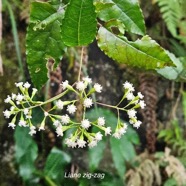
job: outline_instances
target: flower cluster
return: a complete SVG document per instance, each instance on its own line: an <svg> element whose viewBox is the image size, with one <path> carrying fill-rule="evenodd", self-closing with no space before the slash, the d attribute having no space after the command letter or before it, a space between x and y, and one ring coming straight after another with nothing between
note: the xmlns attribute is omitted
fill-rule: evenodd
<svg viewBox="0 0 186 186"><path fill-rule="evenodd" d="M30 127L29 135L35 135L37 130L40 131L45 129L46 120L52 122L56 132L57 136L63 136L64 132L71 129L71 135L67 138L65 140L66 145L69 147L76 148L74 147L82 148L86 146L93 147L101 140L103 136L111 135L114 137L119 139L126 132L127 128L127 124L120 121L119 111L125 111L128 115L130 124L137 128L141 125L142 122L138 120L136 115L137 113L136 109L145 107L145 104L143 100L143 96L140 92L134 97L134 88L132 84L128 82L124 82L124 94L120 102L115 106L108 105L97 102L92 98L92 93L101 93L103 89L101 85L97 83L93 84L92 80L88 77L86 77L81 81L76 82L72 87L66 79L61 85L63 89L62 93L48 100L43 102L34 100L34 97L38 89L32 88L31 92L29 89L32 86L27 82L25 83L21 82L16 84L20 91L18 94L8 95L6 99L5 98L5 103L9 103L11 105L10 110L5 110L3 113L6 119L12 119L8 126L14 129L16 127L16 123L21 127ZM96 121L91 121L86 117L86 113L87 109L91 108L94 104L98 104L103 106L107 106L118 110L118 121L115 130L110 127L106 126L105 118L100 116ZM33 111L36 107L40 107L44 111L44 116L39 127L32 124L32 115ZM77 109L76 105L79 101L83 108L83 114L82 119L79 123L73 120L73 115L76 113ZM70 92L74 92L77 95L78 99L72 100L63 100L63 96ZM54 106L48 111L44 110L43 106L50 102L54 102ZM120 106L124 99L128 100L128 104L124 107ZM92 132L91 129L92 126L96 127L99 132ZM55 110L63 110L63 114L56 114Z"/></svg>

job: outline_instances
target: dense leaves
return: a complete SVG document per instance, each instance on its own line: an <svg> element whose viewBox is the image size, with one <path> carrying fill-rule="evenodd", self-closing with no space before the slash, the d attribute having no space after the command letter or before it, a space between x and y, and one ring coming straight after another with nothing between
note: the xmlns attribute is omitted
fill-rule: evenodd
<svg viewBox="0 0 186 186"><path fill-rule="evenodd" d="M146 69L152 69L161 68L165 66L173 66L173 63L169 56L166 53L164 49L160 47L157 43L148 36L144 36L141 40L134 41L136 42L128 41L126 37L120 37L114 34L103 27L100 27L98 33L98 44L99 46L107 55L115 60L120 63L124 63L133 66L140 67Z"/></svg>
<svg viewBox="0 0 186 186"><path fill-rule="evenodd" d="M96 33L96 23L97 25L96 18L95 9L92 0L83 0L79 1L75 0L71 0L66 10L65 15L62 26L62 32L63 42L68 46L81 46L89 44L94 40Z"/></svg>
<svg viewBox="0 0 186 186"><path fill-rule="evenodd" d="M39 88L47 81L47 70L46 63L47 65L47 60L51 58L52 59L57 63L55 64L59 63L61 58L65 51L65 47L62 40L60 31L61 21L64 13L62 12L56 14L57 10L52 7L53 6L47 3L35 2L31 4L31 17L30 22L27 33L27 39L26 44L27 52L26 50L27 58L27 62L30 74L33 82L36 87Z"/></svg>

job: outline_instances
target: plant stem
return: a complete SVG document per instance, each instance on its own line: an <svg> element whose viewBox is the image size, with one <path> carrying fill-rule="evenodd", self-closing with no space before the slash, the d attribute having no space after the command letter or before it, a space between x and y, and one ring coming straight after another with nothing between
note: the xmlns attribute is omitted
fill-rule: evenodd
<svg viewBox="0 0 186 186"><path fill-rule="evenodd" d="M97 102L95 102L99 105L101 105L106 107L113 108L119 110L128 111L126 109L117 107L118 106L108 105L103 103Z"/></svg>
<svg viewBox="0 0 186 186"><path fill-rule="evenodd" d="M83 60L84 48L83 46L81 52L80 64L78 77L78 81L80 81L81 72Z"/></svg>

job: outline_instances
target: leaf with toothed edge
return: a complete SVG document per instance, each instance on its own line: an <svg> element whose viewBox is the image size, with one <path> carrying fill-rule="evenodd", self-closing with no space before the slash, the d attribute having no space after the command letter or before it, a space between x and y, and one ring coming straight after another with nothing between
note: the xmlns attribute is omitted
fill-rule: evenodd
<svg viewBox="0 0 186 186"><path fill-rule="evenodd" d="M122 63L133 66L146 69L155 69L162 68L166 66L174 66L174 64L163 48L157 43L148 36L144 36L141 40L139 39L134 42L130 41L128 41L126 37L120 37L112 33L105 28L104 27L100 27L98 31L98 37L97 35L98 45L103 52L110 57L120 63Z"/></svg>
<svg viewBox="0 0 186 186"><path fill-rule="evenodd" d="M45 82L46 84L47 78L48 80L47 73L48 71L46 66L48 59L53 59L55 62L55 66L59 63L62 58L63 54L65 53L66 47L63 42L61 36L61 24L63 16L63 14L60 15L55 13L58 11L56 10L48 3L35 2L31 4L31 18L30 23L28 27L26 41L26 47L27 63L31 78L36 88L40 89ZM41 22L45 24L43 28L41 24L35 29L33 28ZM52 19L50 19L51 15L55 15L57 16L52 16ZM42 16L39 15L41 15L40 10L42 10Z"/></svg>
<svg viewBox="0 0 186 186"><path fill-rule="evenodd" d="M81 46L90 44L95 38L96 32L96 25L97 27L95 8L92 0L71 0L65 12L65 16L62 23L62 35L65 45L70 46Z"/></svg>
<svg viewBox="0 0 186 186"><path fill-rule="evenodd" d="M137 0L101 0L103 1L98 0L94 0L94 5L96 6L96 10L98 13L98 15L99 19L105 22L107 22L114 19L121 21L125 26L126 27L126 31L130 31L129 32L141 35L144 35L145 33L145 24L142 12L141 8L140 10L139 1ZM111 5L112 3L112 6L108 6L109 4ZM101 6L101 10L100 8Z"/></svg>

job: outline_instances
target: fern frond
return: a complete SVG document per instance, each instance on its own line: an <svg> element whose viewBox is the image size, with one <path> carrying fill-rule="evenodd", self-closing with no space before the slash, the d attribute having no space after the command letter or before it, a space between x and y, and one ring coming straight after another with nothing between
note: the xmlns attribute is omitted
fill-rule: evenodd
<svg viewBox="0 0 186 186"><path fill-rule="evenodd" d="M162 17L166 24L168 29L175 38L178 35L177 30L177 28L179 24L179 22L182 16L182 8L180 3L176 0L157 0L158 4L160 8L160 11L162 15Z"/></svg>

